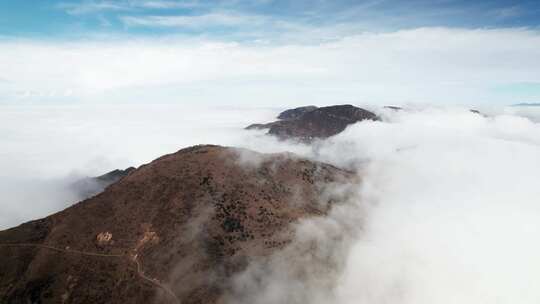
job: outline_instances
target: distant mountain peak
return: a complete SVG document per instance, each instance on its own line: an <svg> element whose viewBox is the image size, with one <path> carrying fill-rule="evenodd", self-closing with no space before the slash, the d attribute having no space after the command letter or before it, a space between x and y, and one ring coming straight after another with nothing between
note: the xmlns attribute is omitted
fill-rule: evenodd
<svg viewBox="0 0 540 304"><path fill-rule="evenodd" d="M252 124L245 129L268 129L268 134L273 135L281 139L296 139L305 142L309 142L315 139L322 139L330 137L340 133L348 126L357 122L365 120L379 120L376 114L361 108L356 107L352 105L347 104L343 105L338 105L322 107L308 106L291 109L281 112L278 116L278 121L262 124Z"/></svg>
<svg viewBox="0 0 540 304"><path fill-rule="evenodd" d="M533 107L540 106L540 102L536 103L537 102L527 102L523 103L514 104L511 106L518 107L526 107L524 106Z"/></svg>

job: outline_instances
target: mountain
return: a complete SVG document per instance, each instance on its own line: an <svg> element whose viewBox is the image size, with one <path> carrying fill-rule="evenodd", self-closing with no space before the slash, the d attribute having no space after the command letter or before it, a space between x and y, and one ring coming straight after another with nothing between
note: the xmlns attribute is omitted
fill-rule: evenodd
<svg viewBox="0 0 540 304"><path fill-rule="evenodd" d="M517 107L535 107L540 106L540 103L520 103L516 104L512 105L512 106Z"/></svg>
<svg viewBox="0 0 540 304"><path fill-rule="evenodd" d="M318 108L313 106L304 107L287 110L279 114L278 121L264 124L252 124L245 129L268 129L268 134L273 135L281 139L296 139L301 141L308 142L318 138L323 139L341 133L348 125L365 120L380 120L373 112L350 105L336 105L332 106Z"/></svg>
<svg viewBox="0 0 540 304"><path fill-rule="evenodd" d="M70 188L81 198L88 198L97 194L102 191L108 186L116 182L122 178L126 176L131 172L135 170L135 167L130 167L123 170L119 169L114 170L97 177L88 177L78 180L70 185Z"/></svg>
<svg viewBox="0 0 540 304"><path fill-rule="evenodd" d="M401 111L405 110L404 108L396 106L384 106L383 108L395 111ZM484 114L478 110L474 109L469 109L469 112L480 115L481 116L486 117L488 116Z"/></svg>
<svg viewBox="0 0 540 304"><path fill-rule="evenodd" d="M335 200L331 196L323 195L326 186L354 178L353 174L330 165L301 158L289 153L277 154L261 154L248 150L208 145L188 148L159 158L132 171L97 195L50 216L0 232L0 303L224 303L223 299L231 285L231 277L245 269L251 259L266 257L289 244L294 234L291 225L303 218L322 216L328 212Z"/></svg>
<svg viewBox="0 0 540 304"><path fill-rule="evenodd" d="M309 112L317 109L317 107L315 106L302 106L304 107L300 107L292 109L286 110L280 113L277 118L281 120L291 120L299 118L299 117L307 112Z"/></svg>

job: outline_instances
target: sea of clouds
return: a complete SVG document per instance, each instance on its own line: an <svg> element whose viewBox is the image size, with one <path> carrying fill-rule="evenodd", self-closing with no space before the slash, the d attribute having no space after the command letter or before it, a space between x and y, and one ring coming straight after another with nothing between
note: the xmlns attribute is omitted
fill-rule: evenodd
<svg viewBox="0 0 540 304"><path fill-rule="evenodd" d="M377 111L385 119L381 122L368 121L355 124L339 135L316 144L308 151L299 146L296 152L349 169L356 169L361 179L356 195L336 207L328 218L305 221L297 227L297 240L288 248L262 264L254 264L238 278L238 290L251 290L234 299L242 303L329 303L352 304L411 303L536 303L540 298L540 293L532 282L540 279L540 264L537 260L540 248L534 240L540 231L540 189L537 185L540 178L540 139L539 108L485 109L486 116L473 113L466 108L438 107L412 107L404 111ZM247 283L263 281L257 285Z"/></svg>
<svg viewBox="0 0 540 304"><path fill-rule="evenodd" d="M255 120L265 121L274 117L275 109L224 108L163 105L123 105L32 106L1 106L0 115L0 138L2 138L0 156L0 192L2 196L0 200L0 230L33 219L39 218L60 210L81 199L71 185L85 177L98 176L115 169L124 169L131 166L137 167L167 153L171 153L188 146L205 143L239 146L249 134L241 131L243 127Z"/></svg>
<svg viewBox="0 0 540 304"><path fill-rule="evenodd" d="M383 117L383 121L367 121L354 124L335 137L309 145L278 141L260 131L247 131L242 128L250 123L271 121L281 109L191 107L176 105L145 105L25 106L2 106L0 113L0 133L2 140L0 183L0 230L62 210L79 199L69 186L81 177L99 175L116 168L141 165L159 156L191 145L207 143L243 147L262 152L291 151L307 157L357 171L361 180L354 190L355 195L336 207L327 219L303 222L297 228L297 241L267 262L270 266L253 265L235 279L240 289L264 268L264 284L250 287L250 293L236 294L238 303L338 303L342 304L427 303L539 303L540 292L535 284L540 278L540 247L536 240L540 232L540 107L519 107L482 109L483 115L473 113L467 108L408 105L403 111L394 111L374 106L369 107ZM296 254L303 244L318 244L312 259ZM303 282L298 273L309 274Z"/></svg>

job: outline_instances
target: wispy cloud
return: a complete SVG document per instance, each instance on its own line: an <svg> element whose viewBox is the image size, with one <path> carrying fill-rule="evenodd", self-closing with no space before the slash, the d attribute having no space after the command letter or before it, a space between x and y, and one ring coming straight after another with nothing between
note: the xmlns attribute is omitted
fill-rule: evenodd
<svg viewBox="0 0 540 304"><path fill-rule="evenodd" d="M149 1L144 1L136 2L135 5L140 7L147 8L162 9L185 8L197 7L198 6L202 4L197 1L167 1L151 0Z"/></svg>
<svg viewBox="0 0 540 304"><path fill-rule="evenodd" d="M89 14L107 11L126 11L142 9L167 9L188 8L192 8L202 5L197 1L177 1L155 0L130 0L126 1L95 1L73 2L64 2L57 5L58 8L63 10L67 13L73 15Z"/></svg>
<svg viewBox="0 0 540 304"><path fill-rule="evenodd" d="M223 26L258 25L265 21L265 17L254 15L246 15L223 13L209 13L207 14L191 16L186 15L168 16L121 16L120 19L125 26L133 27L137 26L156 27L176 27L199 28L204 28L216 26Z"/></svg>
<svg viewBox="0 0 540 304"><path fill-rule="evenodd" d="M538 13L525 4L506 6L498 4L473 4L452 5L453 1L436 1L418 0L406 2L385 0L365 0L353 4L342 1L295 1L291 3L276 2L271 4L266 0L253 1L239 0L210 0L206 1L194 0L179 1L169 0L87 0L80 2L64 2L57 6L72 15L89 15L83 31L94 28L96 32L112 31L144 36L177 34L210 37L223 40L254 40L276 42L287 40L292 36L303 41L313 38L316 42L327 41L365 32L386 32L424 27L499 28L506 24L512 27L530 27L528 23ZM150 27L151 31L143 30ZM98 18L105 16L106 20Z"/></svg>
<svg viewBox="0 0 540 304"><path fill-rule="evenodd" d="M521 16L524 12L522 8L521 7L516 5L516 6L505 7L492 10L489 14L493 16L500 19L506 19L513 18Z"/></svg>
<svg viewBox="0 0 540 304"><path fill-rule="evenodd" d="M97 2L92 1L92 2L65 3L58 4L58 8L62 9L67 13L71 15L77 15L93 13L104 11L119 11L131 9L131 6L125 4L125 3L106 1L101 1Z"/></svg>

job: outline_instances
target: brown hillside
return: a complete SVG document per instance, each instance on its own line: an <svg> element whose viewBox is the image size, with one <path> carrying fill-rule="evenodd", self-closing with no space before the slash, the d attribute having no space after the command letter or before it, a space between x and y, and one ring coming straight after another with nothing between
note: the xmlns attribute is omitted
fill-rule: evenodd
<svg viewBox="0 0 540 304"><path fill-rule="evenodd" d="M321 215L328 211L331 202L319 200L327 184L352 178L352 174L329 165L310 161L287 154L266 155L245 150L215 146L195 146L160 158L133 171L98 195L74 205L59 213L0 232L0 303L223 303L222 295L229 287L229 278L246 267L251 258L268 255L286 246L294 234L290 224L302 218Z"/></svg>

